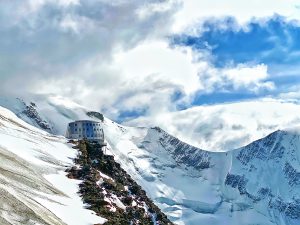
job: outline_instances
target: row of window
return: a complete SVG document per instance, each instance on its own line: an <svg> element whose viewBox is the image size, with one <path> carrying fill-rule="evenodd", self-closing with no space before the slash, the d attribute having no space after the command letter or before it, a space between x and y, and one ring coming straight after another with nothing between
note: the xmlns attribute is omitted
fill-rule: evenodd
<svg viewBox="0 0 300 225"><path fill-rule="evenodd" d="M101 131L101 129L97 128L92 129L95 131ZM75 128L75 131L78 131L76 130L81 131L81 128L77 128L79 129ZM85 128L82 128L82 131L85 131ZM87 133L89 130L87 127L86 129Z"/></svg>
<svg viewBox="0 0 300 225"><path fill-rule="evenodd" d="M100 135L79 135L79 138L84 137L82 138L88 137L86 138L92 137L96 137L94 138L99 137L104 138Z"/></svg>
<svg viewBox="0 0 300 225"><path fill-rule="evenodd" d="M99 128L100 124L94 123L93 123L82 123L82 126L98 126ZM73 124L76 126L77 126L77 123Z"/></svg>

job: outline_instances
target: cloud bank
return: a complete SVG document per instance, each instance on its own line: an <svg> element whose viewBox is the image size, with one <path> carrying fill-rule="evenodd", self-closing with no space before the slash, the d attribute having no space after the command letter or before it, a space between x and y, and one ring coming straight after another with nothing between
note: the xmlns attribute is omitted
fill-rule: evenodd
<svg viewBox="0 0 300 225"><path fill-rule="evenodd" d="M291 102L287 102L271 99L262 99L243 102L239 102L226 104L210 105L193 107L185 110L169 113L162 113L154 117L140 117L126 123L130 125L136 126L140 124L145 124L150 125L154 123L159 124L163 129L167 130L174 135L184 141L205 150L216 151L226 151L241 147L265 136L276 130L290 128L300 126L300 105Z"/></svg>
<svg viewBox="0 0 300 225"><path fill-rule="evenodd" d="M172 16L177 9L178 3L171 1L161 2L156 0L144 2L134 1L117 1L112 2L103 0L91 1L54 1L49 0L31 1L1 1L0 24L1 34L1 80L5 82L4 90L9 91L13 89L21 91L46 92L54 92L71 96L81 91L83 95L91 88L110 86L119 80L121 76L111 63L116 52L125 51L134 47L142 42L164 36L168 31L168 25L172 20Z"/></svg>

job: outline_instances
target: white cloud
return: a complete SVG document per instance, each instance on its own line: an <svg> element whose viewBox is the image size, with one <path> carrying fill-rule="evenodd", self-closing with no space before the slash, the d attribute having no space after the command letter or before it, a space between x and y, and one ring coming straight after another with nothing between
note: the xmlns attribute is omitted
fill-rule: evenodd
<svg viewBox="0 0 300 225"><path fill-rule="evenodd" d="M294 85L290 85L288 89L285 90L285 91L278 94L277 98L282 99L283 99L287 102L292 102L300 104L298 103L300 103L299 98L300 100L300 85L296 83Z"/></svg>
<svg viewBox="0 0 300 225"><path fill-rule="evenodd" d="M176 21L173 26L174 32L181 32L192 25L200 22L207 18L216 17L221 17L230 16L235 17L240 24L245 24L253 18L263 18L272 16L275 14L279 14L284 16L290 19L295 19L300 20L299 8L300 2L299 0L263 0L265 1L257 0L246 1L232 0L209 0L211 1L203 0L184 0L183 3L183 9L178 12L176 16Z"/></svg>
<svg viewBox="0 0 300 225"><path fill-rule="evenodd" d="M62 20L60 23L60 26L67 31L69 30L74 32L77 33L79 32L78 22L77 21L73 19L71 15L66 15Z"/></svg>
<svg viewBox="0 0 300 225"><path fill-rule="evenodd" d="M157 125L179 138L185 141L203 149L218 151L223 150L231 150L240 147L265 136L274 131L280 129L288 128L300 125L300 105L285 102L277 100L267 99L262 100L248 101L236 103L207 106L199 106L190 108L182 111L170 113L162 113L154 117L149 118L145 117L130 121L127 125L134 125L147 124L153 126Z"/></svg>
<svg viewBox="0 0 300 225"><path fill-rule="evenodd" d="M193 62L193 53L188 49L184 52L180 49L176 48L170 49L166 41L155 41L157 42L145 43L129 51L123 52L115 56L114 63L119 66L120 69L126 77L130 78L141 77L156 77L156 80L163 82L169 82L181 86L184 91L189 94L199 89L201 85L200 84L197 73L198 71L197 64Z"/></svg>
<svg viewBox="0 0 300 225"><path fill-rule="evenodd" d="M45 0L33 1L2 1L0 9L0 26L2 33L0 47L2 51L0 66L1 79L6 86L2 85L2 91L18 91L22 93L27 91L40 92L51 91L51 84L53 84L53 91L58 91L59 94L67 94L64 83L71 82L81 84L89 90L88 84L98 83L111 84L110 76L115 77L114 69L108 68L114 52L126 50L134 47L144 40L161 37L168 33L169 25L172 21L172 16L177 9L177 3L172 1L165 1L164 4L169 6L159 10L155 9L151 10L152 5L158 4L158 0L153 0L145 2L129 1L95 1ZM144 18L138 17L137 10L148 9L148 16ZM45 84L45 89L41 90L41 84ZM15 18L11 19L13 14Z"/></svg>
<svg viewBox="0 0 300 225"><path fill-rule="evenodd" d="M233 68L223 70L223 71L224 80L226 80L233 84L235 90L236 89L244 88L246 89L254 92L258 92L262 89L274 89L275 87L274 83L269 81L266 81L269 76L266 65L262 64L254 66L249 66L242 64L240 64Z"/></svg>

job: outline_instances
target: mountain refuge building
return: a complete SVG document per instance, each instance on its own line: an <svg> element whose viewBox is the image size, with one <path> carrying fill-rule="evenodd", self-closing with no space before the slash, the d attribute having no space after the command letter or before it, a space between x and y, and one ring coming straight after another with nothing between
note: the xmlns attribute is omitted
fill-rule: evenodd
<svg viewBox="0 0 300 225"><path fill-rule="evenodd" d="M104 132L101 123L96 121L88 120L80 120L69 123L67 128L66 137L70 139L76 139L80 140L85 139L98 142L101 144L105 145L104 140Z"/></svg>

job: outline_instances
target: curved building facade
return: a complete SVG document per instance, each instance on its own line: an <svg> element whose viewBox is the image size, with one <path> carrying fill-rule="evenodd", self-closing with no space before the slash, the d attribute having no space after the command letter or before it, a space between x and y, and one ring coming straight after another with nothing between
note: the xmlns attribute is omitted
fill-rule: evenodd
<svg viewBox="0 0 300 225"><path fill-rule="evenodd" d="M66 137L70 139L77 139L81 140L84 139L97 141L101 143L104 143L104 134L102 126L100 122L89 120L77 120L79 121L72 122L68 124L67 132L66 133Z"/></svg>

